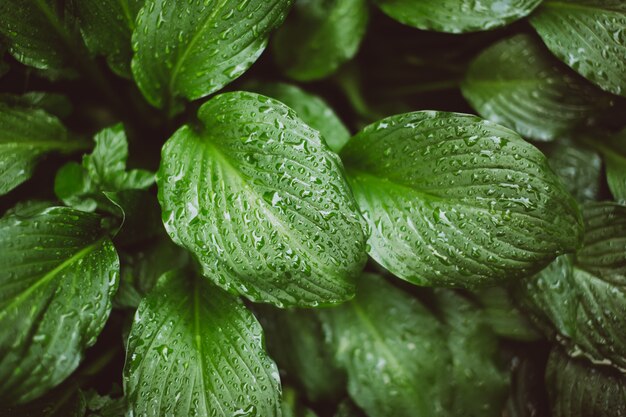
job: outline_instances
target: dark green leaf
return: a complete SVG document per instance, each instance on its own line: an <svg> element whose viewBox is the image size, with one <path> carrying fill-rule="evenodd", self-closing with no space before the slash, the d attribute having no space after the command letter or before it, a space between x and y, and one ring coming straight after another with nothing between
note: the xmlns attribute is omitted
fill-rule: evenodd
<svg viewBox="0 0 626 417"><path fill-rule="evenodd" d="M151 293L141 304L135 316L129 339L124 376L125 393L131 406L130 415L149 416L204 416L213 415L251 416L255 415L267 417L280 416L280 382L276 366L264 351L262 327L240 301L200 278L178 271L165 274Z"/></svg>
<svg viewBox="0 0 626 417"><path fill-rule="evenodd" d="M0 417L84 417L86 412L86 401L81 391L73 384L62 384L42 397L28 403L22 405L5 407L4 403L0 408Z"/></svg>
<svg viewBox="0 0 626 417"><path fill-rule="evenodd" d="M0 220L0 326L3 330L0 334L0 397L3 403L20 403L36 398L66 378L79 365L83 349L94 344L105 323L111 308L111 299L117 288L119 272L119 261L111 241L103 235L99 216L61 207L51 207L31 216L9 215Z"/></svg>
<svg viewBox="0 0 626 417"><path fill-rule="evenodd" d="M462 92L465 97L481 116L515 130L522 135L537 140L552 140L582 124L611 104L611 98L597 90L593 85L569 70L556 60L534 36L519 34L499 42L487 49L472 62L462 84Z"/></svg>
<svg viewBox="0 0 626 417"><path fill-rule="evenodd" d="M135 53L132 63L132 72L139 87L148 101L155 106L175 110L174 98L183 97L192 100L204 97L218 90L245 72L256 60L266 47L268 34L282 22L293 0L212 0L147 0L138 16L136 29L133 34L133 46Z"/></svg>
<svg viewBox="0 0 626 417"><path fill-rule="evenodd" d="M130 78L130 63L132 55L131 42L131 35L135 27L135 19L145 0L81 0L76 2L77 12L80 22L82 35L89 50L94 54L106 56L109 66L118 74Z"/></svg>
<svg viewBox="0 0 626 417"><path fill-rule="evenodd" d="M561 179L566 188L579 202L594 201L598 199L600 191L602 161L599 154L591 149L561 140L548 153L550 166Z"/></svg>
<svg viewBox="0 0 626 417"><path fill-rule="evenodd" d="M301 386L309 401L313 402L336 399L338 395L345 392L345 375L332 364L332 356L327 346L324 342L324 337L318 315L312 310L281 310L268 306L257 306L254 311L259 311L259 319L265 331L269 355L276 361L281 372L285 377Z"/></svg>
<svg viewBox="0 0 626 417"><path fill-rule="evenodd" d="M338 153L345 144L350 139L350 133L343 123L330 106L324 100L317 96L309 93L293 85L282 83L254 83L246 86L249 90L277 99L295 111L300 118L311 127L319 131L331 150Z"/></svg>
<svg viewBox="0 0 626 417"><path fill-rule="evenodd" d="M72 104L66 96L55 93L39 91L32 91L22 95L4 94L0 94L0 101L10 106L28 107L36 109L41 109L52 115L60 118L64 118L68 116L72 113Z"/></svg>
<svg viewBox="0 0 626 417"><path fill-rule="evenodd" d="M551 51L560 59L580 74L606 91L626 97L626 17L626 3L622 0L545 0L529 20Z"/></svg>
<svg viewBox="0 0 626 417"><path fill-rule="evenodd" d="M333 417L365 417L365 415L362 410L361 410L348 398L340 403Z"/></svg>
<svg viewBox="0 0 626 417"><path fill-rule="evenodd" d="M622 417L626 415L626 375L606 366L594 366L583 360L569 358L556 348L550 355L546 373L546 385L548 389L553 417Z"/></svg>
<svg viewBox="0 0 626 417"><path fill-rule="evenodd" d="M353 57L358 49L365 32L369 15L369 6L366 0L297 0L286 22L276 33L272 41L272 51L277 62L285 74L294 79L301 81L308 81L323 78L331 74L342 64Z"/></svg>
<svg viewBox="0 0 626 417"><path fill-rule="evenodd" d="M511 387L509 396L503 416L512 417L536 417L549 416L547 401L547 394L544 381L545 365L545 359L538 360L531 355L537 351L532 349L533 345L526 345L529 347L524 347L524 353L530 354L529 357L525 356L513 358L512 363Z"/></svg>
<svg viewBox="0 0 626 417"><path fill-rule="evenodd" d="M364 239L355 202L344 178L340 159L326 147L317 131L310 128L282 103L253 93L235 92L217 96L203 105L198 114L203 126L199 133L187 125L178 130L163 148L161 165L157 177L163 221L172 239L195 254L202 266L204 275L225 289L244 295L254 301L270 302L278 306L287 305L313 306L340 302L352 297L354 289L353 278L364 262Z"/></svg>
<svg viewBox="0 0 626 417"><path fill-rule="evenodd" d="M298 402L297 393L295 390L289 387L283 387L282 415L282 417L317 417L317 415L311 410Z"/></svg>
<svg viewBox="0 0 626 417"><path fill-rule="evenodd" d="M113 192L104 192L105 197L118 208L118 214L122 219L118 232L115 237L115 244L121 246L129 246L136 244L144 243L156 237L160 233L164 231L160 216L160 209L157 200L153 194L145 190L130 189Z"/></svg>
<svg viewBox="0 0 626 417"><path fill-rule="evenodd" d="M609 136L603 135L597 135L600 137L587 138L583 138L583 142L599 151L603 155L606 172L606 178L611 192L616 200L622 202L626 202L626 129L618 134Z"/></svg>
<svg viewBox="0 0 626 417"><path fill-rule="evenodd" d="M120 417L126 415L127 405L124 397L114 398L108 395L100 395L94 390L89 390L84 393L84 396L87 402L87 412L86 417Z"/></svg>
<svg viewBox="0 0 626 417"><path fill-rule="evenodd" d="M484 0L480 1L466 0L374 0L384 13L401 23L421 29L454 33L469 32L487 30L503 26L528 15L540 4L542 0Z"/></svg>
<svg viewBox="0 0 626 417"><path fill-rule="evenodd" d="M348 178L371 233L368 243L369 253L377 262L402 279L420 285L473 287L529 275L547 264L559 254L577 249L582 227L577 205L550 169L544 155L511 130L473 116L451 113L424 111L389 117L365 128L348 142L341 154L348 172Z"/></svg>
<svg viewBox="0 0 626 417"><path fill-rule="evenodd" d="M626 326L626 207L612 203L592 203L584 207L585 229L584 246L574 255L562 256L534 277L521 281L519 285L519 296L522 304L548 333L553 334L552 327L557 331L555 338L567 347L571 355L579 356L584 355L597 362L609 362L626 369L626 339L623 330Z"/></svg>
<svg viewBox="0 0 626 417"><path fill-rule="evenodd" d="M352 399L372 417L425 417L448 416L444 410L450 403L452 395L449 377L451 358L445 335L445 330L441 323L418 302L384 281L380 276L362 275L359 280L356 297L340 307L322 310L327 337L333 348L336 361L348 373L348 390Z"/></svg>
<svg viewBox="0 0 626 417"><path fill-rule="evenodd" d="M73 61L72 49L76 46L74 40L74 18L66 7L66 1L44 0L3 0L0 4L0 33L7 41L11 55L24 64L43 70L52 70L60 74L67 72Z"/></svg>
<svg viewBox="0 0 626 417"><path fill-rule="evenodd" d="M5 194L32 176L36 165L43 155L53 152L70 153L87 148L87 143L69 137L65 128L57 118L48 114L42 110L24 107L12 107L0 102L0 195Z"/></svg>

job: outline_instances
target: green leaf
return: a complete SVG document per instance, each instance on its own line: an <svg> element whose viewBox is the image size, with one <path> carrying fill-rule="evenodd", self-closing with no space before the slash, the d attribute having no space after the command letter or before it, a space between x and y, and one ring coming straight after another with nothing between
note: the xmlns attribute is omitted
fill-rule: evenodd
<svg viewBox="0 0 626 417"><path fill-rule="evenodd" d="M472 0L373 0L381 10L392 18L404 24L420 29L454 33L470 32L488 30L507 25L530 14L541 2L541 0L511 0L507 1L495 0L483 0L479 2Z"/></svg>
<svg viewBox="0 0 626 417"><path fill-rule="evenodd" d="M620 416L626 415L626 378L624 374L605 366L594 366L583 360L569 358L555 348L550 355L546 372L546 385L550 399L552 415L554 417L597 417Z"/></svg>
<svg viewBox="0 0 626 417"><path fill-rule="evenodd" d="M131 41L131 35L135 27L135 19L145 0L81 0L76 2L77 14L80 21L81 31L84 40L91 53L106 56L110 68L119 75L131 78L130 64L132 56Z"/></svg>
<svg viewBox="0 0 626 417"><path fill-rule="evenodd" d="M270 302L278 306L288 305L311 306L341 302L351 297L354 291L353 276L360 271L365 257L364 240L357 207L343 175L340 159L326 147L318 132L310 128L282 103L253 93L235 92L216 96L201 107L198 114L203 126L199 132L185 125L170 138L163 148L161 165L157 177L162 216L167 231L174 241L194 253L202 266L204 275L226 290L244 295L252 301Z"/></svg>
<svg viewBox="0 0 626 417"><path fill-rule="evenodd" d="M626 202L626 129L615 135L601 135L591 138L583 137L583 142L587 145L593 147L603 155L606 172L606 177L609 188L615 199L621 202Z"/></svg>
<svg viewBox="0 0 626 417"><path fill-rule="evenodd" d="M447 333L448 347L451 353L452 363L450 372L446 377L450 379L453 387L454 396L448 405L450 416L494 417L500 416L506 400L509 376L502 365L495 361L499 354L499 346L497 337L491 330L483 312L478 307L451 291L438 291L436 295L438 306L442 311L444 320L447 325Z"/></svg>
<svg viewBox="0 0 626 417"><path fill-rule="evenodd" d="M611 98L597 90L594 86L565 67L553 57L535 37L525 34L519 34L503 40L488 48L471 63L462 85L462 92L465 97L481 116L515 130L522 135L533 139L546 141L554 139L584 123L607 107L611 102Z"/></svg>
<svg viewBox="0 0 626 417"><path fill-rule="evenodd" d="M284 387L283 390L282 413L282 417L317 417L317 415L311 410L298 402L297 393L295 390L289 387Z"/></svg>
<svg viewBox="0 0 626 417"><path fill-rule="evenodd" d="M509 339L528 342L542 338L540 334L521 311L515 307L512 298L507 290L501 287L484 288L475 294L482 308L483 319L498 336Z"/></svg>
<svg viewBox="0 0 626 417"><path fill-rule="evenodd" d="M121 273L120 286L113 303L120 307L137 308L142 298L150 292L161 275L171 270L184 267L188 261L188 255L186 251L178 246L174 245L166 235L155 239L140 250L129 253L121 252Z"/></svg>
<svg viewBox="0 0 626 417"><path fill-rule="evenodd" d="M280 416L280 382L276 366L264 351L262 329L254 317L239 300L210 285L206 280L179 271L165 274L148 297L143 300L135 316L129 339L124 375L124 390L131 408L130 414L144 416L168 415L177 416L207 416L213 414L251 416Z"/></svg>
<svg viewBox="0 0 626 417"><path fill-rule="evenodd" d="M384 281L381 277L365 274L360 277L356 298L336 308L321 310L327 337L331 344L337 364L348 372L348 391L353 400L371 417L424 417L449 416L444 410L450 403L452 395L449 378L451 360L443 325L417 301Z"/></svg>
<svg viewBox="0 0 626 417"><path fill-rule="evenodd" d="M353 57L358 49L365 32L369 16L369 6L366 0L296 0L294 7L285 23L276 33L272 41L272 52L277 63L286 75L300 81L309 81L324 78L331 74L342 64Z"/></svg>
<svg viewBox="0 0 626 417"><path fill-rule="evenodd" d="M579 202L594 201L599 198L600 188L602 177L601 169L602 167L602 160L597 152L588 147L575 144L560 140L555 145L548 153L550 166L553 170L561 179L566 188Z"/></svg>
<svg viewBox="0 0 626 417"><path fill-rule="evenodd" d="M69 72L68 68L73 62L72 48L76 46L74 40L75 19L66 7L66 3L53 0L3 0L0 4L0 33L7 41L9 51L14 58L27 65L40 69L50 69L60 74Z"/></svg>
<svg viewBox="0 0 626 417"><path fill-rule="evenodd" d="M95 146L92 153L83 157L82 166L74 162L69 162L58 171L55 180L55 194L67 205L86 211L93 211L98 206L106 205L110 203L106 198L115 200L115 193L128 190L139 190L149 188L154 182L154 173L142 169L126 170L126 163L128 156L128 144L122 123L112 127L104 129L94 136ZM113 193L106 197L101 192L108 192ZM128 203L128 197L124 200Z"/></svg>
<svg viewBox="0 0 626 417"><path fill-rule="evenodd" d="M526 276L540 269L560 254L577 249L582 227L577 205L550 169L544 155L511 130L473 116L453 113L423 111L392 116L367 127L351 139L341 153L353 191L371 232L368 243L368 251L371 257L395 275L417 285L473 287Z"/></svg>
<svg viewBox="0 0 626 417"><path fill-rule="evenodd" d="M140 10L132 40L135 53L132 63L132 70L135 80L148 102L157 107L166 107L171 111L175 110L174 98L183 97L192 100L204 97L218 90L245 72L257 59L266 47L268 34L282 22L293 0L215 0L210 2L202 0L146 0L144 7Z"/></svg>
<svg viewBox="0 0 626 417"><path fill-rule="evenodd" d="M86 402L82 393L73 383L69 384L65 383L48 392L46 395L28 403L16 406L0 407L0 417L84 417L86 412Z"/></svg>
<svg viewBox="0 0 626 417"><path fill-rule="evenodd" d="M530 22L550 50L561 60L580 74L604 90L619 95L626 96L626 15L626 3L621 0L546 0L530 18Z"/></svg>
<svg viewBox="0 0 626 417"><path fill-rule="evenodd" d="M68 133L65 128L57 118L48 114L42 110L24 107L12 107L0 102L0 195L5 194L31 177L38 161L45 155L52 152L70 153L87 148L84 142L69 137Z"/></svg>
<svg viewBox="0 0 626 417"><path fill-rule="evenodd" d="M334 415L334 417L365 417L365 415L362 410L361 410L348 398L340 402Z"/></svg>
<svg viewBox="0 0 626 417"><path fill-rule="evenodd" d="M626 207L609 202L584 205L585 230L584 245L575 255L562 256L538 274L519 283L518 295L521 305L527 309L541 326L558 341L565 345L571 355L578 356L584 355L596 362L611 363L626 369L626 340L623 330L626 326Z"/></svg>
<svg viewBox="0 0 626 417"><path fill-rule="evenodd" d="M295 111L300 118L307 124L320 132L328 146L331 150L338 153L345 144L350 139L350 133L347 128L331 107L319 96L309 93L294 85L276 82L272 83L263 83L259 82L246 85L246 89L255 92L277 99Z"/></svg>
<svg viewBox="0 0 626 417"><path fill-rule="evenodd" d="M28 216L13 214L0 219L0 326L3 330L0 334L0 397L3 403L22 403L36 398L65 379L79 364L84 349L94 344L106 321L111 308L111 299L118 286L119 264L116 252L110 240L103 236L99 216L63 207L52 207Z"/></svg>
<svg viewBox="0 0 626 417"><path fill-rule="evenodd" d="M143 190L132 189L113 192L104 192L105 197L118 208L117 215L121 217L121 221L118 232L115 236L115 243L119 246L130 246L144 243L151 240L164 231L160 216L160 211L158 203L153 193Z"/></svg>
<svg viewBox="0 0 626 417"><path fill-rule="evenodd" d="M255 306L255 311L259 312L258 316L266 334L267 348L270 355L277 363L282 375L302 388L308 400L314 403L320 401L336 399L345 392L345 375L333 365L331 353L325 343L319 318L315 311L299 309L281 310L268 306Z"/></svg>
<svg viewBox="0 0 626 417"><path fill-rule="evenodd" d="M41 91L32 91L21 95L16 95L4 93L0 93L0 101L10 106L26 107L43 110L50 114L59 118L64 118L69 116L72 112L72 104L67 97L61 94Z"/></svg>

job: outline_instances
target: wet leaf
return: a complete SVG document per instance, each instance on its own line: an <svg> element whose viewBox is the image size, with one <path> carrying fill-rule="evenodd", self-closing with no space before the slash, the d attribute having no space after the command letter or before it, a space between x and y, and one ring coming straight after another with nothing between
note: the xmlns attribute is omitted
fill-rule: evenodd
<svg viewBox="0 0 626 417"><path fill-rule="evenodd" d="M582 227L576 203L550 169L544 155L511 130L473 116L453 113L423 111L389 117L365 128L350 140L341 153L353 191L370 230L368 254L395 275L417 285L474 287L530 275L549 263L559 254L574 250L578 245Z"/></svg>
<svg viewBox="0 0 626 417"><path fill-rule="evenodd" d="M9 215L0 220L0 326L3 330L0 334L0 396L3 404L21 403L34 399L61 382L78 366L84 349L94 344L108 317L111 307L111 299L117 288L119 273L119 261L111 241L103 235L99 216L63 207L51 207L37 213L25 216L17 214Z"/></svg>
<svg viewBox="0 0 626 417"><path fill-rule="evenodd" d="M280 382L276 366L264 351L262 329L254 317L239 300L200 278L179 270L165 274L148 297L143 300L135 316L129 339L124 376L124 390L129 402L131 415L148 416L158 415L191 416L207 416L213 414L240 416L280 416Z"/></svg>
<svg viewBox="0 0 626 417"><path fill-rule="evenodd" d="M200 107L198 115L203 125L198 133L189 126L183 126L165 144L157 180L164 224L174 242L190 250L202 265L204 275L226 290L244 295L252 301L270 302L278 306L289 305L312 306L342 302L353 295L353 276L359 272L364 260L364 239L355 202L344 178L340 159L329 150L317 131L310 128L282 103L253 93L236 92L219 95Z"/></svg>

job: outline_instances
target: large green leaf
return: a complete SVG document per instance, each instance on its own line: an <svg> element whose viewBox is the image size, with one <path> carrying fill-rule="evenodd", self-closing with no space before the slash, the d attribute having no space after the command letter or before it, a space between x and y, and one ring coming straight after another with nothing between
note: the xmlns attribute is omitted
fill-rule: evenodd
<svg viewBox="0 0 626 417"><path fill-rule="evenodd" d="M130 64L132 56L131 35L135 27L135 19L145 0L81 0L76 2L77 13L80 20L80 26L83 37L87 46L92 53L106 56L109 65L114 72L130 78Z"/></svg>
<svg viewBox="0 0 626 417"><path fill-rule="evenodd" d="M262 327L240 301L199 277L179 271L165 274L148 297L143 300L135 316L129 338L124 375L124 388L131 408L130 415L147 416L207 416L212 415L280 417L280 382L277 368L264 351Z"/></svg>
<svg viewBox="0 0 626 417"><path fill-rule="evenodd" d="M157 177L163 221L172 239L195 254L202 266L204 275L225 289L244 295L254 301L270 302L279 305L311 306L341 302L353 296L354 286L351 278L360 270L365 256L363 235L355 202L344 178L340 159L326 147L318 132L308 127L285 105L269 98L251 93L235 92L217 96L201 106L198 115L203 127L199 132L186 125L178 130L163 147L161 164Z"/></svg>
<svg viewBox="0 0 626 417"><path fill-rule="evenodd" d="M419 285L453 286L472 287L528 275L540 269L560 254L577 248L582 226L576 203L550 169L544 155L511 130L473 116L451 113L422 111L389 117L365 128L348 142L341 154L347 169L348 178L371 233L368 243L369 255L398 277Z"/></svg>
<svg viewBox="0 0 626 417"><path fill-rule="evenodd" d="M593 147L603 155L606 172L606 177L609 188L614 198L619 201L626 202L626 130L614 135L597 135L600 137L583 137L582 141L589 146Z"/></svg>
<svg viewBox="0 0 626 417"><path fill-rule="evenodd" d="M21 403L37 397L62 381L78 366L84 349L94 344L105 323L111 308L111 299L118 286L119 264L116 252L110 240L103 236L99 216L63 207L51 207L30 215L11 214L0 220L0 329L0 397L3 403Z"/></svg>
<svg viewBox="0 0 626 417"><path fill-rule="evenodd" d="M626 415L626 377L620 372L605 366L594 366L583 360L569 358L556 348L550 355L546 372L546 386L548 391L552 413L552 417L621 417Z"/></svg>
<svg viewBox="0 0 626 417"><path fill-rule="evenodd" d="M337 308L321 310L327 337L332 346L337 364L347 371L349 395L371 417L424 417L447 416L445 409L451 402L452 395L449 377L451 359L443 326L427 309L416 300L385 282L381 277L372 275L361 275L356 298Z"/></svg>
<svg viewBox="0 0 626 417"><path fill-rule="evenodd" d="M610 97L600 92L592 85L556 60L535 37L525 34L519 34L499 42L488 48L471 63L462 85L462 92L465 97L481 116L515 130L522 135L539 140L552 140L573 129L585 122L610 104Z"/></svg>
<svg viewBox="0 0 626 417"><path fill-rule="evenodd" d="M250 90L276 99L293 109L302 120L310 126L319 131L331 150L338 153L341 149L350 138L350 133L346 127L330 106L321 98L315 95L309 93L293 85L282 83L259 83L251 83L245 87Z"/></svg>
<svg viewBox="0 0 626 417"><path fill-rule="evenodd" d="M69 153L84 149L88 146L85 142L70 138L65 128L57 118L48 114L42 110L28 107L9 106L0 102L0 195L5 194L31 177L38 161L46 154L53 152Z"/></svg>
<svg viewBox="0 0 626 417"><path fill-rule="evenodd" d="M551 51L560 59L576 71L606 91L626 97L626 3L622 0L546 0L530 18L530 22Z"/></svg>
<svg viewBox="0 0 626 417"><path fill-rule="evenodd" d="M65 70L72 65L73 55L73 48L77 47L75 42L74 23L74 18L66 7L66 3L53 0L3 0L0 4L0 32L7 40L9 52L20 62L40 69Z"/></svg>
<svg viewBox="0 0 626 417"><path fill-rule="evenodd" d="M594 201L598 199L600 194L600 186L602 178L602 160L599 154L592 149L588 147L568 142L560 139L548 153L549 162L551 167L554 171L561 179L566 188L579 202Z"/></svg>
<svg viewBox="0 0 626 417"><path fill-rule="evenodd" d="M285 74L294 79L301 81L308 81L323 78L331 74L342 64L353 57L358 49L365 32L369 15L369 6L367 0L296 0L294 7L285 23L276 33L272 41L272 50L275 59Z"/></svg>
<svg viewBox="0 0 626 417"><path fill-rule="evenodd" d="M488 30L506 25L527 15L540 4L542 0L484 0L480 1L470 0L373 0L383 12L401 23L421 29L455 33Z"/></svg>
<svg viewBox="0 0 626 417"><path fill-rule="evenodd" d="M256 306L255 310L264 329L266 336L268 352L276 362L282 374L296 385L301 386L309 401L314 402L337 399L340 395L345 393L345 375L333 365L331 354L324 340L320 321L316 311L300 309L282 310L269 306Z"/></svg>
<svg viewBox="0 0 626 417"><path fill-rule="evenodd" d="M154 106L175 109L176 105L173 101L176 97L184 97L192 100L207 96L241 75L255 62L265 48L270 31L282 22L293 0L192 0L147 0L138 16L136 29L133 34L133 46L135 53L132 63L132 72L139 87L148 101Z"/></svg>
<svg viewBox="0 0 626 417"><path fill-rule="evenodd" d="M596 362L609 362L626 369L626 337L623 330L626 326L626 207L613 203L593 203L584 206L585 229L584 246L574 255L562 256L538 274L519 283L519 295L521 304L531 312L534 319L568 349L570 354L577 356L585 355Z"/></svg>

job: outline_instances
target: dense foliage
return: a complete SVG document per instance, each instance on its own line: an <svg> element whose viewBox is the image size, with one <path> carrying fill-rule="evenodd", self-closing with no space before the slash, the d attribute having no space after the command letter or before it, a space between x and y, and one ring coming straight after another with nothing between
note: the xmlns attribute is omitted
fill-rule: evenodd
<svg viewBox="0 0 626 417"><path fill-rule="evenodd" d="M626 1L613 0L0 0L0 416L475 417L567 417L626 416Z"/></svg>

